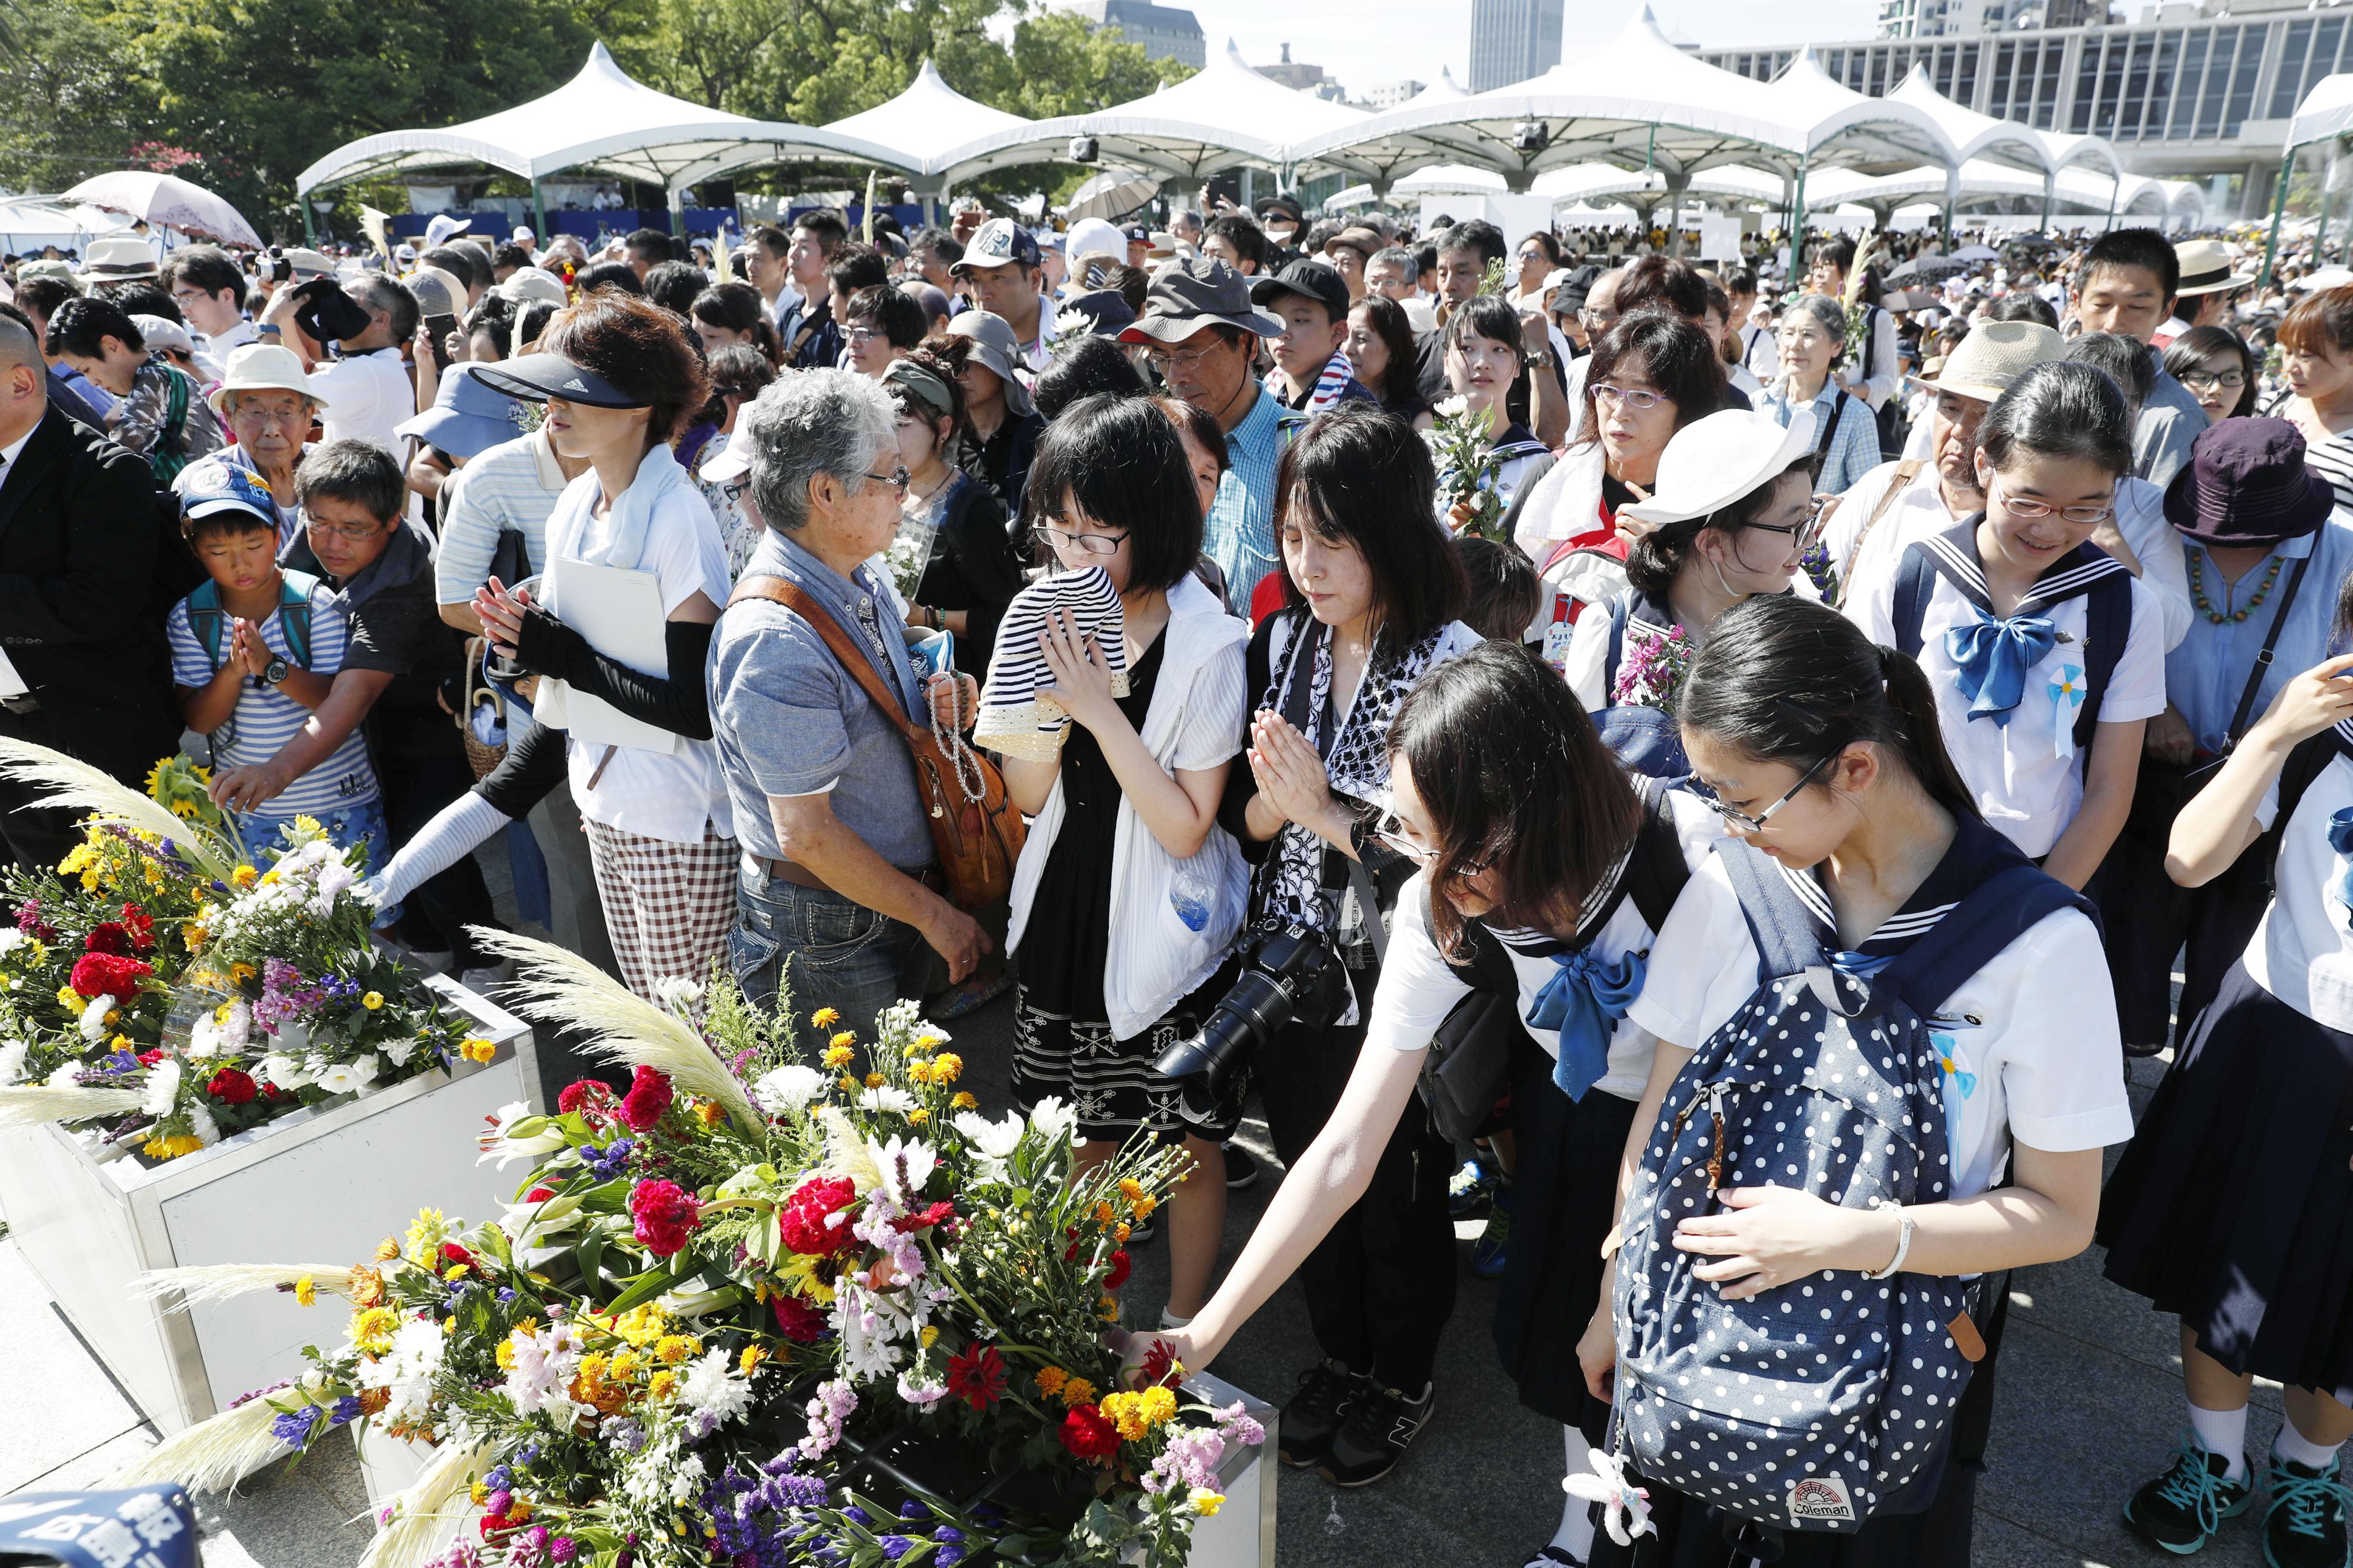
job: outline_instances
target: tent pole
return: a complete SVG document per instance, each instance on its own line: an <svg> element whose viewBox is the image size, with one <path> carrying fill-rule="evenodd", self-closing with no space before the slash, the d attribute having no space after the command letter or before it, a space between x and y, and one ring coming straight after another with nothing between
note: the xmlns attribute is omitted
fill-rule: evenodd
<svg viewBox="0 0 2353 1568"><path fill-rule="evenodd" d="M2316 267L2324 259L2326 237L2329 217L2331 200L2328 179L2334 161L2333 157L2324 163L2321 174L2317 220L2313 245L2313 254Z"/></svg>
<svg viewBox="0 0 2353 1568"><path fill-rule="evenodd" d="M311 194L307 192L298 193L298 203L301 214L306 246L315 247L315 234Z"/></svg>
<svg viewBox="0 0 2353 1568"><path fill-rule="evenodd" d="M2274 200L2263 265L2256 286L2259 294L2269 286L2273 269L2291 174L2298 149L2289 146L2283 151L2283 160L2275 185Z"/></svg>
<svg viewBox="0 0 2353 1568"><path fill-rule="evenodd" d="M1795 183L1794 220L1791 228L1789 274L1792 281L1804 265L1803 252L1807 214L1805 195L1808 162L1800 160Z"/></svg>
<svg viewBox="0 0 2353 1568"><path fill-rule="evenodd" d="M2055 174L2047 171L2043 184L2042 214L2040 230L2045 233L2049 231L2055 183Z"/></svg>
<svg viewBox="0 0 2353 1568"><path fill-rule="evenodd" d="M547 244L549 237L547 228L543 188L540 181L534 177L532 183L533 207L535 231L542 245Z"/></svg>

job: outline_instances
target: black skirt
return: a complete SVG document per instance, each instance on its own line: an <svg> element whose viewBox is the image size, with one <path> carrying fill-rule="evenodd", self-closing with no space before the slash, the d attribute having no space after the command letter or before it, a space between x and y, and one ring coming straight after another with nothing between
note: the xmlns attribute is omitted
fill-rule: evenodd
<svg viewBox="0 0 2353 1568"><path fill-rule="evenodd" d="M2255 984L2242 965L2234 965L2161 1085L2105 1192L2097 1239L2109 1247L2105 1274L2195 1331L2201 1350L2231 1370L2331 1394L2342 1402L2353 1396L2353 1037L2316 1023Z"/></svg>
<svg viewBox="0 0 2353 1568"><path fill-rule="evenodd" d="M1648 1488L1653 1531L1624 1548L1598 1534L1588 1568L1747 1568L1751 1563L1775 1563L1780 1568L1970 1568L1975 1493L1990 1430L1997 1364L2009 1315L2007 1275L1989 1280L1982 1296L1992 1304L1977 1317L1988 1352L1975 1367L1956 1415L1947 1459L1933 1496L1921 1512L1880 1515L1851 1535L1767 1529L1727 1517L1717 1510L1655 1483Z"/></svg>
<svg viewBox="0 0 2353 1568"><path fill-rule="evenodd" d="M1564 1425L1588 1426L1588 1436L1599 1441L1609 1408L1588 1396L1576 1349L1598 1302L1604 1265L1599 1247L1615 1221L1620 1162L1637 1105L1596 1088L1574 1102L1553 1082L1553 1058L1530 1042L1523 1055L1513 1100L1517 1171L1510 1240L1493 1331L1500 1359L1525 1406Z"/></svg>

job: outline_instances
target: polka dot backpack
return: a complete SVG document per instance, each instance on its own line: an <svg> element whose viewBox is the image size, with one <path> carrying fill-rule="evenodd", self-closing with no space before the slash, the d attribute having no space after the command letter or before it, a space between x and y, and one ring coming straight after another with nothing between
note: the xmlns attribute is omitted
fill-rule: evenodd
<svg viewBox="0 0 2353 1568"><path fill-rule="evenodd" d="M1969 1288L1961 1280L1905 1272L1883 1280L1831 1269L1735 1301L1691 1271L1710 1258L1672 1247L1680 1220L1718 1211L1720 1190L1768 1184L1799 1189L1846 1208L1944 1201L1951 1171L1942 1064L1925 1019L1970 975L2049 912L2084 900L2019 856L1989 858L1985 879L1890 963L1829 950L1829 933L1777 863L1741 842L1718 846L1760 954L1758 990L1695 1051L1671 1088L1626 1204L1617 1277L1618 1363L1613 1443L1641 1475L1740 1520L1801 1531L1854 1532L1874 1513L1918 1512L1935 1493L1955 1408L1983 1343L1968 1316Z"/></svg>

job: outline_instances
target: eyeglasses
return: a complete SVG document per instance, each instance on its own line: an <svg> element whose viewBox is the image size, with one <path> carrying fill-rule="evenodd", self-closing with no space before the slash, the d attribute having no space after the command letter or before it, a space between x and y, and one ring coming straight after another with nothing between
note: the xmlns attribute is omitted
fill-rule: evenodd
<svg viewBox="0 0 2353 1568"><path fill-rule="evenodd" d="M2248 381L2242 371L2231 371L2217 374L2200 371L2190 371L2178 377L2184 385L2197 391L2211 391L2219 388L2235 390L2243 388Z"/></svg>
<svg viewBox="0 0 2353 1568"><path fill-rule="evenodd" d="M306 429L313 418L312 411L307 405L291 409L271 409L237 401L233 398L228 399L230 422L234 424L251 420L261 425Z"/></svg>
<svg viewBox="0 0 2353 1568"><path fill-rule="evenodd" d="M854 346L861 347L878 338L888 336L881 329L867 326L859 326L847 329L844 334L846 342Z"/></svg>
<svg viewBox="0 0 2353 1568"><path fill-rule="evenodd" d="M1115 553L1128 536L1125 532L1116 534L1080 533L1048 526L1041 526L1036 531L1053 547L1074 547L1087 553L1107 556Z"/></svg>
<svg viewBox="0 0 2353 1568"><path fill-rule="evenodd" d="M1742 524L1745 528L1778 534L1789 538L1794 547L1801 553L1811 547L1820 538L1823 529L1821 514L1823 502L1819 498L1812 502L1808 517L1797 525L1782 526L1756 522Z"/></svg>
<svg viewBox="0 0 2353 1568"><path fill-rule="evenodd" d="M1196 347L1179 350L1152 348L1145 351L1145 358L1155 373L1165 377L1173 369L1189 373L1197 369L1223 344L1211 333L1210 341Z"/></svg>
<svg viewBox="0 0 2353 1568"><path fill-rule="evenodd" d="M902 492L907 489L911 479L910 470L901 465L887 474L867 472L863 477L892 485Z"/></svg>
<svg viewBox="0 0 2353 1568"><path fill-rule="evenodd" d="M1420 867L1427 868L1436 861L1440 851L1409 836L1402 818L1393 810L1384 813L1375 825L1374 835L1388 847ZM1480 875L1488 868L1486 862L1472 862L1460 867L1460 874L1466 877Z"/></svg>
<svg viewBox="0 0 2353 1568"><path fill-rule="evenodd" d="M1761 812L1753 816L1725 804L1711 789L1694 777L1687 782L1687 786L1697 800L1740 832L1752 833L1763 830L1771 817L1810 784L1837 752L1825 754L1806 770L1788 791Z"/></svg>
<svg viewBox="0 0 2353 1568"><path fill-rule="evenodd" d="M1631 407L1639 411L1647 411L1664 402L1672 401L1663 395L1645 390L1623 388L1611 384L1595 384L1590 389L1595 397Z"/></svg>
<svg viewBox="0 0 2353 1568"><path fill-rule="evenodd" d="M1576 313L1578 321L1590 332L1603 331L1616 322L1620 314L1614 310L1606 311L1580 308Z"/></svg>
<svg viewBox="0 0 2353 1568"><path fill-rule="evenodd" d="M2013 517L2028 520L2046 519L2056 513L2067 522L2076 524L2096 524L2114 516L2114 503L2057 507L2042 501L2013 497L2004 493L2000 496L2004 510Z"/></svg>
<svg viewBox="0 0 2353 1568"><path fill-rule="evenodd" d="M382 531L381 524L332 524L314 520L307 511L303 513L303 525L311 534L332 537L350 543L362 543L377 536Z"/></svg>
<svg viewBox="0 0 2353 1568"><path fill-rule="evenodd" d="M722 492L724 499L731 506L736 503L751 488L751 482L747 477L722 484Z"/></svg>

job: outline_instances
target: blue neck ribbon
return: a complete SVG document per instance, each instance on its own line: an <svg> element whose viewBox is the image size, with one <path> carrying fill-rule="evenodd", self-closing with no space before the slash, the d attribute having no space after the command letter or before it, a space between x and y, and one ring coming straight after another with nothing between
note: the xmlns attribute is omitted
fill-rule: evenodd
<svg viewBox="0 0 2353 1568"><path fill-rule="evenodd" d="M1947 634L1947 653L1957 668L1959 689L1969 700L1970 720L1991 716L1999 726L2006 726L2024 694L2027 674L2055 645L2058 631L2051 619L2037 616L2020 616L1999 621L1979 611L1976 621L1950 627Z"/></svg>
<svg viewBox="0 0 2353 1568"><path fill-rule="evenodd" d="M2340 857L2353 858L2353 806L2337 811L2331 816L2327 832L2327 843L2332 851ZM2336 901L2353 910L2353 868L2349 868L2340 879L2334 893Z"/></svg>
<svg viewBox="0 0 2353 1568"><path fill-rule="evenodd" d="M1577 1100L1607 1073L1609 1044L1615 1025L1641 991L1648 963L1642 953L1628 952L1614 963L1604 963L1587 949L1553 955L1556 972L1537 994L1525 1018L1530 1027L1557 1031L1559 1050L1553 1081L1573 1100Z"/></svg>

